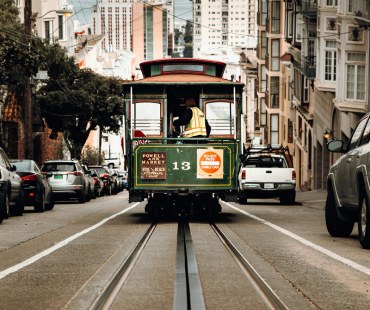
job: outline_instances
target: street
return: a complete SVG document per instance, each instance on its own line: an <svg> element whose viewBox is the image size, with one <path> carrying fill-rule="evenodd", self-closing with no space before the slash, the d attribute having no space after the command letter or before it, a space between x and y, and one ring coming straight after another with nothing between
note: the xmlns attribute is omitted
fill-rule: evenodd
<svg viewBox="0 0 370 310"><path fill-rule="evenodd" d="M75 201L58 203L51 212L37 213L27 209L22 217L11 217L0 226L0 279L1 309L88 309L92 306L151 223L150 219L144 214L145 203L128 203L128 194L126 190L115 196L103 197L81 205ZM235 203L221 203L223 211L214 221L289 309L367 309L370 299L370 263L368 251L362 249L358 241L356 228L350 238L331 238L326 230L324 215L324 192L317 197L312 193L297 195L297 204L292 206L282 205L276 200L250 200L246 206ZM165 219L158 223L157 227L134 266L113 305L112 309L167 309L176 308L174 302L177 263L176 245L177 219ZM196 219L189 222L193 248L206 309L263 309L268 308L254 292L253 286L247 283L245 276L205 220Z"/></svg>

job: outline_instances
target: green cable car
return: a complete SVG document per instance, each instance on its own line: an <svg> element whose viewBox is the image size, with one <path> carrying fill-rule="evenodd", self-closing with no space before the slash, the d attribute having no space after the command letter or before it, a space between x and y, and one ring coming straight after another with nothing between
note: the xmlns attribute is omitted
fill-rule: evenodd
<svg viewBox="0 0 370 310"><path fill-rule="evenodd" d="M140 66L143 78L127 82L123 84L126 107L125 116L125 149L127 166L129 174L129 202L140 202L147 198L146 212L154 217L169 213L177 214L182 213L193 215L201 212L212 215L221 211L219 200L236 201L237 195L238 170L242 151L241 132L242 95L244 84L222 78L226 66L223 62L199 59L180 58L156 60L143 62ZM210 137L194 138L184 137L173 131L173 121L178 118L184 109L184 98L194 98L211 127Z"/></svg>

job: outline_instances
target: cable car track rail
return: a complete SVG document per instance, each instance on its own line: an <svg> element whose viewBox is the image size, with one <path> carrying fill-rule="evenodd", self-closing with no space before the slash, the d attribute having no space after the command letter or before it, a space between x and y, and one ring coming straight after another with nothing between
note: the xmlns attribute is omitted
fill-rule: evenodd
<svg viewBox="0 0 370 310"><path fill-rule="evenodd" d="M262 299L269 309L289 309L276 294L273 290L267 283L258 273L248 261L226 236L218 226L214 223L210 223L210 225L218 237L236 261L240 267L246 275L248 280L253 286Z"/></svg>
<svg viewBox="0 0 370 310"><path fill-rule="evenodd" d="M139 259L145 247L152 235L158 224L151 224L147 230L142 236L126 259L113 277L113 278L104 290L102 294L97 298L95 302L90 308L91 310L110 309L125 283L130 273Z"/></svg>

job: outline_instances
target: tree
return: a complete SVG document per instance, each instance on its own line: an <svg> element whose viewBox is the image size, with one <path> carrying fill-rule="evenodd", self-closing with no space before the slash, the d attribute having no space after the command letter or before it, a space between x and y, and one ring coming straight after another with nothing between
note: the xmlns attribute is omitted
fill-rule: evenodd
<svg viewBox="0 0 370 310"><path fill-rule="evenodd" d="M42 61L42 55L37 49L41 41L38 37L32 37L31 44L31 54L28 50L28 46L25 34L24 27L21 23L19 17L19 11L13 0L0 0L0 105L3 111L10 103L21 106L21 122L24 122L24 109L23 105L24 89L24 82L25 78L30 77L36 73ZM7 145L7 139L5 134L6 130L6 123L1 122L1 139L4 143L5 148Z"/></svg>
<svg viewBox="0 0 370 310"><path fill-rule="evenodd" d="M42 117L44 118L48 126L52 131L50 138L56 138L59 131L63 134L68 148L73 158L80 158L82 149L91 131L98 127L109 132L119 132L124 111L124 102L121 93L121 81L115 78L102 77L88 69L80 69L76 66L72 57L68 57L58 45L53 45L47 50L55 57L48 57L48 74L50 78L44 86L42 86L38 92L36 100L40 108Z"/></svg>
<svg viewBox="0 0 370 310"><path fill-rule="evenodd" d="M184 51L183 53L184 57L188 58L192 58L193 56L193 23L192 23L189 21L188 20L186 24L184 37L185 45Z"/></svg>

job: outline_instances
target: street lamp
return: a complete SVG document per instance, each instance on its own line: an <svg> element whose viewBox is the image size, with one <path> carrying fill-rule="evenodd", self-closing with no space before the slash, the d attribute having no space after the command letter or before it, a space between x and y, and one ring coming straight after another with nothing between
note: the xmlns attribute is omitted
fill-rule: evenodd
<svg viewBox="0 0 370 310"><path fill-rule="evenodd" d="M38 18L38 19L42 18L48 14L52 12L54 12L59 15L63 15L67 17L72 15L73 14L73 10L66 9L63 9L59 10L51 10L47 12L41 16L36 18Z"/></svg>

